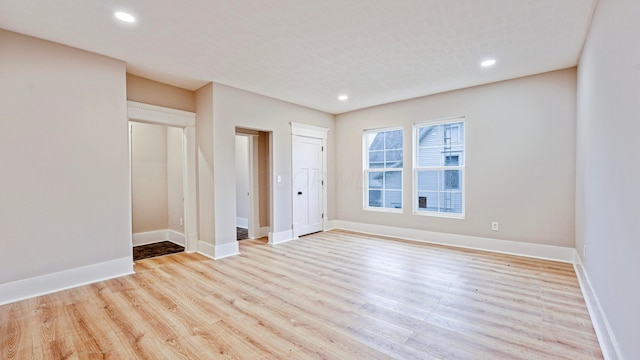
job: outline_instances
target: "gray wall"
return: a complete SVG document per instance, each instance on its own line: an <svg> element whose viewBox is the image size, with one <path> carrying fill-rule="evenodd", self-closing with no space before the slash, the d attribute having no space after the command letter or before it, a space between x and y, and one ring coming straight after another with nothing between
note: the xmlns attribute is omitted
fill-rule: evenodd
<svg viewBox="0 0 640 360"><path fill-rule="evenodd" d="M124 62L72 48L6 31L0 30L0 152L0 228L2 232L2 249L0 253L0 284L117 259L131 258L131 231L128 152L128 129Z"/></svg>
<svg viewBox="0 0 640 360"><path fill-rule="evenodd" d="M336 218L342 220L415 229L568 247L574 247L575 155L575 114L576 70L573 68L415 99L342 114L336 117L336 202ZM466 220L412 215L412 125L416 122L466 116ZM395 214L363 210L362 155L362 130L401 125L404 130L404 146L403 213ZM492 219L500 222L500 232L493 232L490 228Z"/></svg>
<svg viewBox="0 0 640 360"><path fill-rule="evenodd" d="M577 175L576 222L577 248L595 293L605 314L625 359L640 359L640 282L637 278L640 274L640 222L638 218L640 211L640 171L637 142L640 127L640 2L633 0L600 0L597 6L589 36L580 61L578 75L577 147Z"/></svg>

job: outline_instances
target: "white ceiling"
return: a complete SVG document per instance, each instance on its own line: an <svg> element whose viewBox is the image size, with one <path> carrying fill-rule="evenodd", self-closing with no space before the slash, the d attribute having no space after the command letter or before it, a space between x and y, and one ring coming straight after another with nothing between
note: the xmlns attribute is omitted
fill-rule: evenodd
<svg viewBox="0 0 640 360"><path fill-rule="evenodd" d="M585 39L596 0L186 0L0 0L0 28L10 30L80 48L126 61L128 71L134 74L193 90L211 81L232 86L334 114L435 93L575 66ZM127 10L139 19L135 25L120 24L113 16L114 10ZM479 62L487 58L496 58L497 65L489 69L480 68ZM344 93L351 97L346 103L338 101L337 96Z"/></svg>

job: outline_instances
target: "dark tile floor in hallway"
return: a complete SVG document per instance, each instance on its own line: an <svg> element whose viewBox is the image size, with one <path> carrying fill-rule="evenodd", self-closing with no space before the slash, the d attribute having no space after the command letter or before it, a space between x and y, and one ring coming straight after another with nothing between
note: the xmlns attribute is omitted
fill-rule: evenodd
<svg viewBox="0 0 640 360"><path fill-rule="evenodd" d="M184 247L169 241L163 241L161 242L144 245L137 246L133 247L133 255L134 261L160 256L182 252L184 251Z"/></svg>

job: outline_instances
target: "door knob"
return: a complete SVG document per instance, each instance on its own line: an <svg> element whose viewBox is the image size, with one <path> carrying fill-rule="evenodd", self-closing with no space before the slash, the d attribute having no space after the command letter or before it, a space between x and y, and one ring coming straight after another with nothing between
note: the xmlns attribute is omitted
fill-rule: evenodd
<svg viewBox="0 0 640 360"><path fill-rule="evenodd" d="M299 190L297 194L299 195L302 195L302 192L300 191Z"/></svg>

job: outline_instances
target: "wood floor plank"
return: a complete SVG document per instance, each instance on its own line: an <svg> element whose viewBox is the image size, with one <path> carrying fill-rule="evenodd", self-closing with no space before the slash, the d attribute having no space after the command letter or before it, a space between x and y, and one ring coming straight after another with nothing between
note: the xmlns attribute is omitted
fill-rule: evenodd
<svg viewBox="0 0 640 360"><path fill-rule="evenodd" d="M343 231L333 231L305 236L299 240L271 247L264 239L240 241L241 255L216 261L197 254L183 253L138 261L135 265L136 274L6 305L0 307L0 355L4 359L401 359L603 359L572 264L404 241Z"/></svg>

